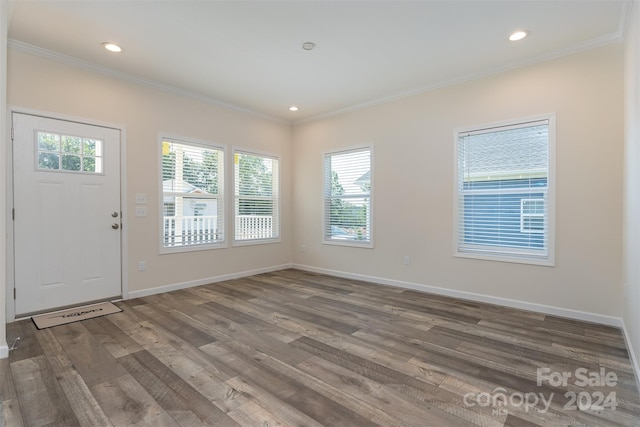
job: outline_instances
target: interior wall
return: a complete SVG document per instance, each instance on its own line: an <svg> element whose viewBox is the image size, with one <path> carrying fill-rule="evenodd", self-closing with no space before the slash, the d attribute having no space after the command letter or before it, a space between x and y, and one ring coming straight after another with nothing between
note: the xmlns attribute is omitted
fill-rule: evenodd
<svg viewBox="0 0 640 427"><path fill-rule="evenodd" d="M623 45L615 44L387 103L335 117L297 125L293 128L294 186L294 263L305 268L334 271L412 284L424 285L619 318L621 310L623 115ZM555 112L557 121L556 156L556 267L537 266L454 257L453 219L454 195L454 129L540 115ZM374 201L373 216L374 250L322 244L323 174L323 154L328 151L371 143L374 151L373 182ZM412 258L409 266L402 265L404 255Z"/></svg>
<svg viewBox="0 0 640 427"><path fill-rule="evenodd" d="M49 59L10 47L8 59L8 102L10 106L33 109L125 126L126 136L126 201L129 210L123 227L129 240L126 249L128 268L124 270L130 293L138 295L159 287L248 273L281 265L289 265L291 255L291 164L290 149L291 129L289 124L226 108L127 81L66 63ZM280 157L281 213L281 242L229 248L159 255L160 205L160 173L159 136L160 132L222 144L226 147L226 170L230 172L233 147L274 154ZM138 192L146 194L148 217L135 218L135 196ZM232 188L227 184L227 236L229 239L233 195ZM146 271L138 271L138 261L146 261ZM228 184L232 175L227 173Z"/></svg>
<svg viewBox="0 0 640 427"><path fill-rule="evenodd" d="M623 319L627 333L628 341L635 359L636 372L640 373L638 362L640 347L640 198L639 192L640 188L640 5L635 1L631 15L631 20L626 39L625 62L625 143L624 240L624 288Z"/></svg>
<svg viewBox="0 0 640 427"><path fill-rule="evenodd" d="M127 268L124 272L131 292L144 292L158 287L285 265L292 261L301 266L363 275L619 317L623 298L640 289L640 281L628 262L623 274L628 286L623 296L622 278L623 130L623 45L609 46L445 88L323 120L291 126L132 83L10 48L8 60L8 105L120 124L126 127L127 151ZM557 114L556 266L548 267L458 258L453 256L454 128L551 113ZM165 255L158 252L159 194L158 135L160 131L225 144L229 154L233 146L280 154L282 197L282 243ZM370 144L374 147L374 249L322 245L322 157L326 151ZM145 218L134 217L135 193L147 193L149 215ZM625 323L638 325L633 303L625 302ZM629 207L631 191L627 191L625 216L640 217L640 207ZM626 259L633 255L628 249L640 247L640 236L626 243ZM640 331L629 328L636 349ZM139 260L146 261L147 271L136 271ZM625 183L637 185L636 178L627 173ZM4 309L4 292L0 292L0 315ZM403 265L403 256L411 256L411 266Z"/></svg>

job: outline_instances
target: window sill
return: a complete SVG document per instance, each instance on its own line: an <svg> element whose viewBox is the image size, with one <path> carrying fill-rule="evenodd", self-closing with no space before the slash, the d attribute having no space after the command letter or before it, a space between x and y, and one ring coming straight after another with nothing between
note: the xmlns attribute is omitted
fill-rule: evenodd
<svg viewBox="0 0 640 427"><path fill-rule="evenodd" d="M555 267L555 260L550 256L547 258L540 258L519 256L513 255L514 256L484 253L478 252L479 253L469 252L455 252L454 257L500 262L504 262L522 264L551 267Z"/></svg>
<svg viewBox="0 0 640 427"><path fill-rule="evenodd" d="M242 240L234 240L232 245L233 247L250 246L258 245L271 244L280 243L282 239L278 238L274 238L270 239L264 239Z"/></svg>
<svg viewBox="0 0 640 427"><path fill-rule="evenodd" d="M176 253L180 253L189 252L210 250L223 249L227 248L228 246L225 241L221 243L211 244L190 245L186 245L167 247L161 246L159 251L160 255Z"/></svg>
<svg viewBox="0 0 640 427"><path fill-rule="evenodd" d="M373 242L369 241L345 240L341 240L335 239L337 240L322 240L322 244L337 246L342 246L362 248L371 249L374 247Z"/></svg>

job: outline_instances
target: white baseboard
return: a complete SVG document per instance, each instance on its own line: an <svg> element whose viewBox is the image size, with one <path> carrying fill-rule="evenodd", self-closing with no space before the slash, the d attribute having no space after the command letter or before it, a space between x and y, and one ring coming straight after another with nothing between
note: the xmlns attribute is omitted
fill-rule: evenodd
<svg viewBox="0 0 640 427"><path fill-rule="evenodd" d="M202 285L240 278L269 272L292 268L293 264L282 264L284 265L274 266L251 270L234 273L218 276L190 281L166 285L148 289L136 291L129 291L126 299L130 299L148 296Z"/></svg>
<svg viewBox="0 0 640 427"><path fill-rule="evenodd" d="M622 321L622 329L625 341L626 346L628 351L631 363L635 374L636 384L640 391L640 365L637 357L635 352L626 327L623 318Z"/></svg>
<svg viewBox="0 0 640 427"><path fill-rule="evenodd" d="M8 357L9 353L9 348L7 344L6 343L2 343L4 344L0 345L0 359L3 359Z"/></svg>
<svg viewBox="0 0 640 427"><path fill-rule="evenodd" d="M369 282L425 292L440 295L469 300L536 312L611 326L618 327L622 327L622 319L617 317L610 316L564 308L510 299L475 293L444 288L409 282L352 273L345 272L299 264L295 264L291 267L302 270Z"/></svg>
<svg viewBox="0 0 640 427"><path fill-rule="evenodd" d="M630 340L622 318L564 308L498 297L482 294L444 288L417 283L396 280L329 269L299 264L285 264L218 276L173 284L137 291L128 292L128 299L147 296L213 283L291 268L318 273L379 284L420 291L440 295L531 311L573 319L617 327L621 328L624 336L637 383L640 390L640 366ZM0 345L0 358L8 358L8 345Z"/></svg>

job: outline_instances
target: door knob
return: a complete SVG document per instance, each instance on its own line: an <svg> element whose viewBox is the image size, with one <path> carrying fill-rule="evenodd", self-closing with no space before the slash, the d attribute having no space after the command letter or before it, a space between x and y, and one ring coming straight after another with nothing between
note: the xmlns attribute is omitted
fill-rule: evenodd
<svg viewBox="0 0 640 427"><path fill-rule="evenodd" d="M113 223L112 226L113 229L118 229L120 227L118 223Z"/></svg>
<svg viewBox="0 0 640 427"><path fill-rule="evenodd" d="M118 215L118 212L115 211L110 215L114 218L118 217L119 213Z"/></svg>

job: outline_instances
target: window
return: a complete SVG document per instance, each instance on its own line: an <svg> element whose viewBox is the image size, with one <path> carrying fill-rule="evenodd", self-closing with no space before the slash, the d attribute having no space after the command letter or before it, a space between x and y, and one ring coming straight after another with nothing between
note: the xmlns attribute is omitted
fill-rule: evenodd
<svg viewBox="0 0 640 427"><path fill-rule="evenodd" d="M234 157L235 195L235 242L258 242L279 239L279 162L277 158L244 152L236 151Z"/></svg>
<svg viewBox="0 0 640 427"><path fill-rule="evenodd" d="M352 150L325 154L324 211L324 243L331 243L353 245L371 246L372 242L371 217L372 180L371 167L371 148Z"/></svg>
<svg viewBox="0 0 640 427"><path fill-rule="evenodd" d="M457 132L457 213L456 217L457 255L549 265L553 263L552 227L553 223L553 176L553 116L543 119Z"/></svg>
<svg viewBox="0 0 640 427"><path fill-rule="evenodd" d="M521 233L544 233L544 219L545 215L544 208L544 199L522 199L521 202L520 216L521 220L520 225L520 229Z"/></svg>
<svg viewBox="0 0 640 427"><path fill-rule="evenodd" d="M162 247L182 250L187 249L205 248L221 244L224 240L224 201L223 197L224 183L224 150L207 144L162 137L161 141L162 155L162 180L163 198Z"/></svg>
<svg viewBox="0 0 640 427"><path fill-rule="evenodd" d="M102 167L103 155L102 151L103 141L79 136L63 135L55 133L38 131L37 136L36 150L37 154L37 169L44 171L58 171L100 174L103 172Z"/></svg>

